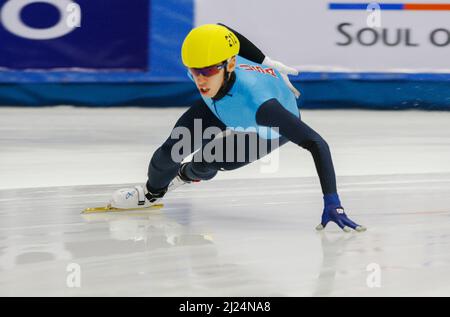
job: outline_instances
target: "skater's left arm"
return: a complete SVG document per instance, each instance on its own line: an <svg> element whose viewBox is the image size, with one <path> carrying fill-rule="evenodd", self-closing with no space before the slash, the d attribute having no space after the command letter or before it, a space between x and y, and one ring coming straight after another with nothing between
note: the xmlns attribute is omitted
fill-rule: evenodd
<svg viewBox="0 0 450 317"><path fill-rule="evenodd" d="M243 35L237 31L226 25L218 22L218 25L224 26L235 34L238 39L240 44L240 48L239 55L253 62L268 66L273 68L279 71L281 76L288 87L294 94L296 98L299 98L300 92L293 86L288 77L288 75L298 75L298 72L295 68L287 66L280 62L272 59L264 54L256 45Z"/></svg>
<svg viewBox="0 0 450 317"><path fill-rule="evenodd" d="M346 232L349 227L362 232L365 228L351 221L345 214L337 193L335 173L330 150L326 141L315 131L300 119L281 105L277 99L273 98L263 103L259 108L256 114L256 118L257 124L278 129L279 134L285 137L292 142L306 149L312 154L324 197L325 206L322 217L322 222L316 229L323 229L329 221L333 221Z"/></svg>
<svg viewBox="0 0 450 317"><path fill-rule="evenodd" d="M253 62L261 64L263 63L266 57L264 53L253 43L247 38L240 33L228 26L224 24L220 23L217 24L225 27L231 31L232 31L234 35L238 38L240 44L240 48L239 55Z"/></svg>

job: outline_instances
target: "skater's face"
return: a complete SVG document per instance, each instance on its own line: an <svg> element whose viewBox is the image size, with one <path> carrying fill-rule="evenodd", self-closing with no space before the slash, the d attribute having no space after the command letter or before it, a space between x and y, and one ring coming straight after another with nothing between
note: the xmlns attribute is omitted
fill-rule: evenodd
<svg viewBox="0 0 450 317"><path fill-rule="evenodd" d="M225 65L229 74L234 70L236 61L235 57L230 58L227 63L222 63L203 69L191 69L189 70L193 77L197 87L201 95L210 98L214 97L217 94L224 82Z"/></svg>

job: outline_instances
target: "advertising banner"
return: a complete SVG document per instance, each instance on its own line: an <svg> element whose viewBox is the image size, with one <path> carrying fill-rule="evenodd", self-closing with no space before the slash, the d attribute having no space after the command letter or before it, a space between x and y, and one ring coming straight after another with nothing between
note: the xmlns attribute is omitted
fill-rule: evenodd
<svg viewBox="0 0 450 317"><path fill-rule="evenodd" d="M0 83L57 82L69 83L74 82L160 82L187 81L185 69L181 62L180 53L183 39L193 26L193 0L0 0Z"/></svg>
<svg viewBox="0 0 450 317"><path fill-rule="evenodd" d="M0 67L4 69L26 70L48 69L135 70L146 71L148 67L149 2L140 0L75 0L0 0L1 15L0 24Z"/></svg>
<svg viewBox="0 0 450 317"><path fill-rule="evenodd" d="M224 23L245 35L268 55L301 71L303 80L352 79L413 79L449 80L450 74L450 0L434 0L432 4L418 1L404 1L386 0L379 2L363 2L355 0L278 0L109 0L0 0L0 83L52 82L187 82L186 71L181 62L180 52L183 39L193 26L208 23Z"/></svg>
<svg viewBox="0 0 450 317"><path fill-rule="evenodd" d="M269 56L295 66L302 71L327 72L450 73L450 0L434 0L432 4L415 0L411 1L385 0L377 2L366 2L355 0L301 0L297 1L281 0L277 1L267 0L231 0L227 1L213 0L195 0L195 25L220 22L235 28L260 46Z"/></svg>

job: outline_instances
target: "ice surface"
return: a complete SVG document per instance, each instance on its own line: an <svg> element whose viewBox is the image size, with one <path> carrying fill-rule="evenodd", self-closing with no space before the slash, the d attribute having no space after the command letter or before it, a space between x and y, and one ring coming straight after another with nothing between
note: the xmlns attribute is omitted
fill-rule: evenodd
<svg viewBox="0 0 450 317"><path fill-rule="evenodd" d="M261 173L263 163L256 163L235 171L223 173L211 181L182 187L166 197L164 210L156 211L87 215L80 215L81 209L104 204L115 189L145 181L148 161L156 148L167 136L176 119L185 109L87 109L58 107L37 109L0 108L0 295L85 296L92 295L187 296L227 296L450 295L450 112L325 110L301 112L303 119L323 136L330 145L338 178L339 193L349 215L369 228L368 232L344 234L331 224L322 234L313 230L320 220L322 198L312 159L308 152L289 143L278 151L280 166L276 173ZM68 287L67 279L71 277L71 264L79 264L81 287ZM371 264L380 267L380 287L369 287L367 281L374 282Z"/></svg>

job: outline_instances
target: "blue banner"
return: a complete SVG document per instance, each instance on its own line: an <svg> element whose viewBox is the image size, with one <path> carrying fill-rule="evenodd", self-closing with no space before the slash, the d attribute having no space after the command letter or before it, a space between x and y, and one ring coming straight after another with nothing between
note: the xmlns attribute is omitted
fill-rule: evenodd
<svg viewBox="0 0 450 317"><path fill-rule="evenodd" d="M10 0L0 0L0 7L2 7L2 17L8 16L8 20L2 19L0 30L0 67L8 69L66 69L70 68L99 70L104 69L112 70L121 69L146 71L148 67L149 2L145 0L87 0L65 1L58 0L45 2L26 1L27 5L12 6L8 4L15 2L19 3L24 1ZM79 6L69 7L73 2Z"/></svg>
<svg viewBox="0 0 450 317"><path fill-rule="evenodd" d="M184 38L194 25L194 20L198 21L199 6L194 4L194 0L0 0L0 83L108 83L189 82L180 57L181 46ZM411 80L450 81L450 74L442 73L413 73L375 72L301 72L300 76L290 78L294 81L339 80L355 79L360 80ZM202 10L204 17L210 23L228 21L214 17L212 10ZM210 3L203 0L202 5ZM268 48L262 45L264 51Z"/></svg>
<svg viewBox="0 0 450 317"><path fill-rule="evenodd" d="M27 0L0 0L0 82L8 83L53 82L142 82L186 81L185 70L181 62L180 55L182 41L193 25L193 0Z"/></svg>

